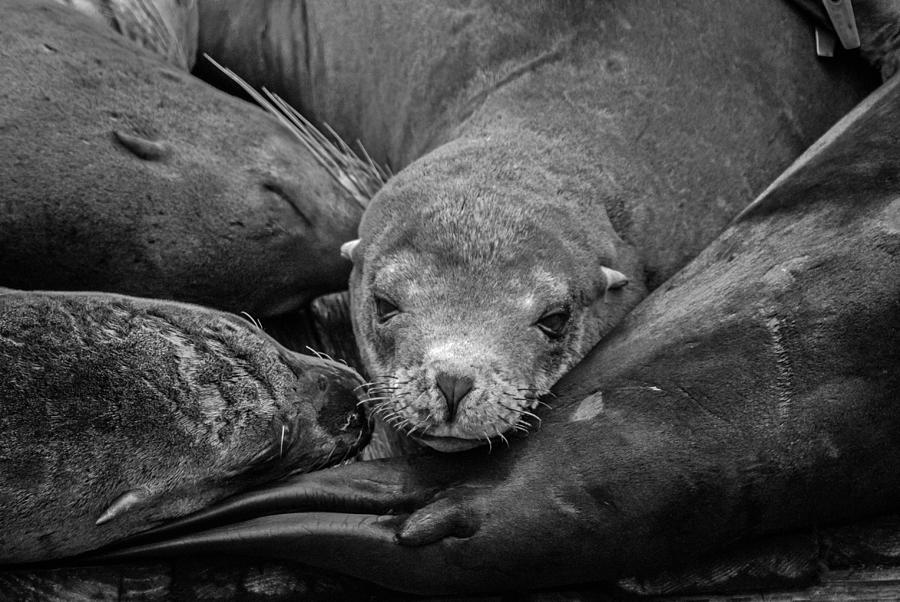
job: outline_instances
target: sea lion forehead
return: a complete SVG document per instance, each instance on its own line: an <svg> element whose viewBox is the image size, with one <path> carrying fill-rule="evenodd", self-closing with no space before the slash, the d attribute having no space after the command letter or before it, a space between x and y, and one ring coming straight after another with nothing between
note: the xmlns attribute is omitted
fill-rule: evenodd
<svg viewBox="0 0 900 602"><path fill-rule="evenodd" d="M543 311L547 305L558 305L560 309L569 304L572 293L572 288L565 275L553 272L545 266L538 265L529 269L527 279L523 284L525 285L516 298L516 304L525 311Z"/></svg>
<svg viewBox="0 0 900 602"><path fill-rule="evenodd" d="M435 279L438 275L438 258L420 252L408 245L393 250L376 258L367 265L372 265L373 273L372 282L376 291L398 293L405 291L411 287L418 288L426 281Z"/></svg>
<svg viewBox="0 0 900 602"><path fill-rule="evenodd" d="M516 313L541 313L549 306L565 307L570 303L573 292L570 274L543 263L524 262L509 266L492 266L488 269L462 262L448 262L446 257L407 247L382 258L375 266L372 283L375 293L391 296L394 302L414 303L426 299L429 306L441 306L446 302L481 305L486 303Z"/></svg>

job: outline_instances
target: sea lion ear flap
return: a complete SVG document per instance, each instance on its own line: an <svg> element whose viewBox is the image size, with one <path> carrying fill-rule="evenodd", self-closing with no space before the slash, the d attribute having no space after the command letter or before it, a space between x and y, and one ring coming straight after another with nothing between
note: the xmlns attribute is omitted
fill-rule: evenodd
<svg viewBox="0 0 900 602"><path fill-rule="evenodd" d="M357 247L361 239L355 239L344 243L341 245L340 250L341 256L351 261L354 261L353 253Z"/></svg>
<svg viewBox="0 0 900 602"><path fill-rule="evenodd" d="M627 285L629 281L625 275L618 271L602 266L600 266L606 280L606 291L618 289Z"/></svg>

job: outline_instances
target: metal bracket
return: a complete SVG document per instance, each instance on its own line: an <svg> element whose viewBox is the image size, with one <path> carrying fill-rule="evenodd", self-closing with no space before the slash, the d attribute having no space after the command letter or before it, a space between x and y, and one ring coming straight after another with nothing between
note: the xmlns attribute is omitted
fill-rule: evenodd
<svg viewBox="0 0 900 602"><path fill-rule="evenodd" d="M835 32L844 49L854 49L860 47L860 40L851 0L822 0L825 8Z"/></svg>

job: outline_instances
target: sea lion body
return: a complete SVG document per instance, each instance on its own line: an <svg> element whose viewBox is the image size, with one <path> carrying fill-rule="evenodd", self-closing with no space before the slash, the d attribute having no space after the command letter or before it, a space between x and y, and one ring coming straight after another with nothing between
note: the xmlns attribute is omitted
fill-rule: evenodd
<svg viewBox="0 0 900 602"><path fill-rule="evenodd" d="M3 0L0 4L0 74L6 89L0 100L0 285L21 289L98 290L192 302L260 317L288 311L319 293L343 288L350 267L333 250L354 234L363 209L288 131L259 109L227 95L164 63L87 17L50 1Z"/></svg>
<svg viewBox="0 0 900 602"><path fill-rule="evenodd" d="M632 3L493 8L498 33L467 57L483 70L469 74L461 56L437 56L433 67L454 70L456 90L447 90L441 130L429 129L430 145L380 190L367 208L359 230L359 244L346 247L355 267L350 280L353 323L362 358L382 400L376 411L389 424L437 450L455 452L535 426L537 401L645 296L699 251L754 195L771 178L841 114L809 100L816 87L835 83L813 63L808 50L786 42L775 55L763 50L764 40L788 38L798 24L791 13L769 14L759 7L708 5L671 8L664 19L655 8ZM462 39L453 39L451 48L468 48ZM859 97L847 92L845 109ZM772 85L784 93L773 99ZM660 60L660 43L668 60Z"/></svg>
<svg viewBox="0 0 900 602"><path fill-rule="evenodd" d="M335 463L353 454L362 442L364 426L357 412L359 376L345 366L287 351L254 326L236 316L196 306L101 293L47 293L0 290L0 408L0 563L46 560L93 549L163 521L190 513L241 489L296 471L310 470Z"/></svg>
<svg viewBox="0 0 900 602"><path fill-rule="evenodd" d="M721 564L729 548L776 533L796 533L894 511L900 496L900 416L895 409L900 381L900 183L896 176L900 158L900 78L895 77L829 131L700 255L641 304L555 387L554 407L541 410L543 428L506 448L359 463L298 478L291 484L246 495L206 514L203 531L124 551L109 558L176 556L211 551L301 559L319 567L343 571L399 590L432 594L511 591L620 579L712 558L706 575L734 575L734 567ZM212 519L227 523L208 531Z"/></svg>

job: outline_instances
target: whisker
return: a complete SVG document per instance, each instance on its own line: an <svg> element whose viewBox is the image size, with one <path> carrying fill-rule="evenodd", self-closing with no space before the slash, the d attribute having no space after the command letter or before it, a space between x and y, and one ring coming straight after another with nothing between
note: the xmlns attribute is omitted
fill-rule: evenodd
<svg viewBox="0 0 900 602"><path fill-rule="evenodd" d="M304 347L319 359L323 359L322 354L316 350L309 346Z"/></svg>
<svg viewBox="0 0 900 602"><path fill-rule="evenodd" d="M524 411L518 407L512 407L505 404L498 400L494 403L496 403L502 407L512 412L515 412L520 414Z"/></svg>
<svg viewBox="0 0 900 602"><path fill-rule="evenodd" d="M542 422L541 418L534 414L530 412L525 410L521 410L521 413L527 416L531 417L535 419L540 423Z"/></svg>
<svg viewBox="0 0 900 602"><path fill-rule="evenodd" d="M240 311L240 315L244 317L253 325L260 330L263 330L262 324L259 320L255 318L249 313L245 311Z"/></svg>

